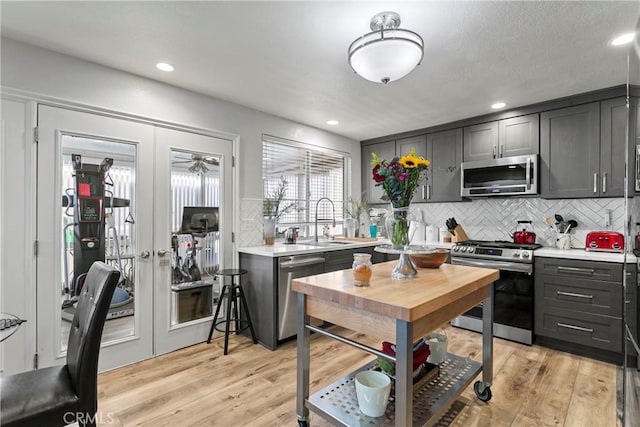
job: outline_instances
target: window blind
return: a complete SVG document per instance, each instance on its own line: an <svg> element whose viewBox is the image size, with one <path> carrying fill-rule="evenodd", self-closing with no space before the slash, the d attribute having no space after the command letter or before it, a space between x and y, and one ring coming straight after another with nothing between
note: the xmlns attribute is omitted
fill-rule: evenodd
<svg viewBox="0 0 640 427"><path fill-rule="evenodd" d="M283 140L279 138L263 135L263 194L265 198L273 194L280 184L282 177L287 181L285 196L281 208L293 202L295 206L278 218L278 224L306 226L315 222L315 212L316 204L322 197L327 197L334 203L336 221L342 224L345 198L347 199L345 182L347 157L344 153L320 147L293 141ZM333 221L333 212L331 203L322 200L318 206L318 222L324 225Z"/></svg>

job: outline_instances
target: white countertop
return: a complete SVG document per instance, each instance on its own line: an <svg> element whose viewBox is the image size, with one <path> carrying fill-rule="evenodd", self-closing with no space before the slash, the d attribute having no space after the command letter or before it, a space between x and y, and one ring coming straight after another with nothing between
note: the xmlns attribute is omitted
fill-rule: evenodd
<svg viewBox="0 0 640 427"><path fill-rule="evenodd" d="M349 249L369 247L388 243L387 239L380 238L374 242L361 242L335 243L328 246L314 246L302 244L287 244L277 241L274 245L268 246L239 247L237 252L269 257L275 257L310 254ZM452 244L450 243L412 242L412 245L424 245L439 248L451 248Z"/></svg>
<svg viewBox="0 0 640 427"><path fill-rule="evenodd" d="M624 253L616 253L592 251L587 251L584 249L570 249L564 250L551 247L544 247L535 250L535 258L539 257L560 258L581 260L594 261L600 261L622 263L624 262ZM627 253L627 263L635 263L637 259L633 254Z"/></svg>

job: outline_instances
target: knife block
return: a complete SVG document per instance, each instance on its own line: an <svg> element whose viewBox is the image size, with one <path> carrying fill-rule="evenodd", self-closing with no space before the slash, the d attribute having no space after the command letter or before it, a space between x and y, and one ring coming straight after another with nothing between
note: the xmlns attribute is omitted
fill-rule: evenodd
<svg viewBox="0 0 640 427"><path fill-rule="evenodd" d="M453 236L452 241L455 242L460 242L465 241L470 239L468 237L461 225L457 225L454 229L453 232Z"/></svg>

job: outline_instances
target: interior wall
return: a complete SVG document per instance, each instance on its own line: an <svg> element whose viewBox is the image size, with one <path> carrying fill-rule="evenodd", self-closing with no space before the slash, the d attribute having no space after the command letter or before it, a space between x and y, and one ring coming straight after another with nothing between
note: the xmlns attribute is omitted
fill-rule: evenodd
<svg viewBox="0 0 640 427"><path fill-rule="evenodd" d="M1 84L4 89L11 88L86 105L155 120L212 130L239 136L238 164L240 168L239 197L262 198L261 138L263 133L347 152L353 158L352 183L353 194L360 194L360 145L357 141L245 107L120 71L9 39L1 38Z"/></svg>

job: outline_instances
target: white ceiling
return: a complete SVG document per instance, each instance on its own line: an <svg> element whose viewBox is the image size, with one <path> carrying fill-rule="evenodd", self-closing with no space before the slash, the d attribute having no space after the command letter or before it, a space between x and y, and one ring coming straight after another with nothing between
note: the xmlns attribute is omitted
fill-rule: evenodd
<svg viewBox="0 0 640 427"><path fill-rule="evenodd" d="M634 30L639 8L636 1L518 2L198 2L92 2L14 2L0 1L2 35L243 105L359 140L435 125L491 112L489 105L500 99L515 107L625 83L627 47L608 47L611 37ZM346 52L351 41L369 31L369 18L385 9L400 13L403 27L420 33L426 42L424 62L404 79L385 85L368 82L354 74L347 63ZM168 74L158 71L153 64L162 60L173 63L177 70ZM325 123L330 118L341 122L333 128Z"/></svg>

